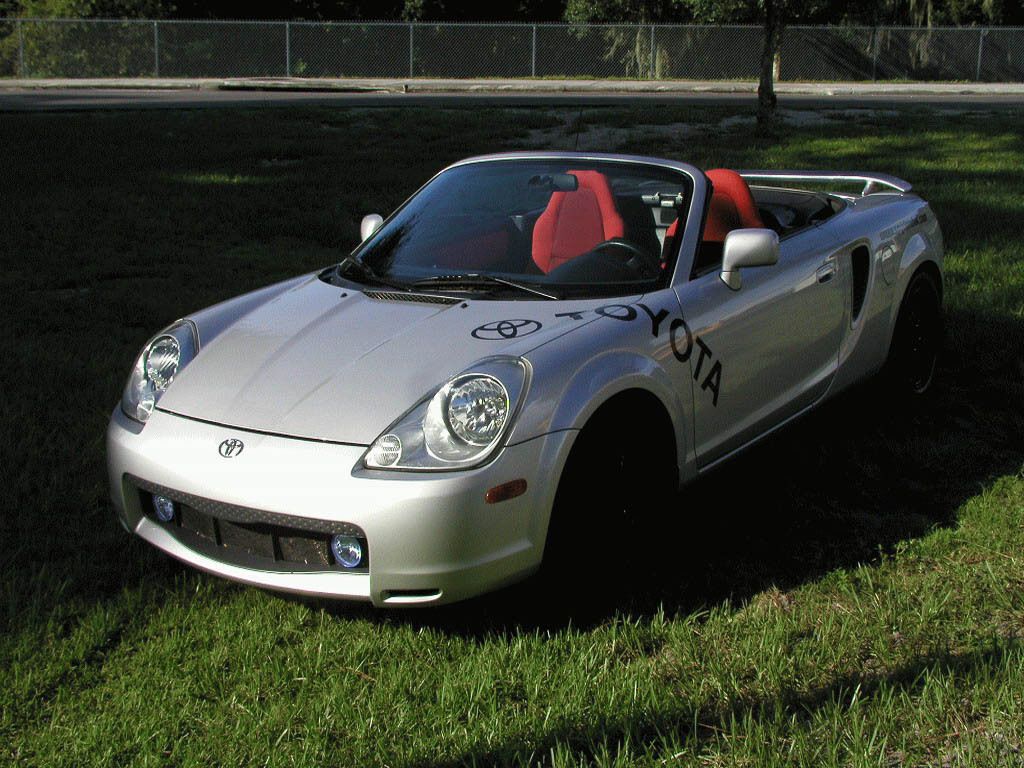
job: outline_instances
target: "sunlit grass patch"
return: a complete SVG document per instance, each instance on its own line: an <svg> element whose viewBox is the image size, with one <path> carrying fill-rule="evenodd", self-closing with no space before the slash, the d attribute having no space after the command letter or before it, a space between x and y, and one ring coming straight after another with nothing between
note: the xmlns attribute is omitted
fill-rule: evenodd
<svg viewBox="0 0 1024 768"><path fill-rule="evenodd" d="M259 176L248 174L221 172L204 172L200 173L182 173L171 176L170 180L203 185L225 185L230 186L264 184L272 183L274 179L268 176Z"/></svg>

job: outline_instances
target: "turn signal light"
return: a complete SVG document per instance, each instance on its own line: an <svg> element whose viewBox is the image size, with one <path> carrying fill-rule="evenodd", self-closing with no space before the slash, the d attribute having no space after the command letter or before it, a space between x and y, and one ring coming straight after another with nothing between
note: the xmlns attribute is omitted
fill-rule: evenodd
<svg viewBox="0 0 1024 768"><path fill-rule="evenodd" d="M489 504L493 504L512 499L522 495L527 489L527 483L525 479L518 479L513 481L507 482L489 489L485 494L485 502Z"/></svg>

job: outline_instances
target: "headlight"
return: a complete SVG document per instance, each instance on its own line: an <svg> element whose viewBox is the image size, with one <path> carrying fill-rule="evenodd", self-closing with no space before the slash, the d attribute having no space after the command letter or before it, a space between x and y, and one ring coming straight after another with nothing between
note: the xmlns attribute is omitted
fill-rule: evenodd
<svg viewBox="0 0 1024 768"><path fill-rule="evenodd" d="M176 376L194 357L198 348L198 337L195 327L190 321L182 320L174 324L149 341L140 354L122 396L121 407L126 416L142 423L146 422L157 402Z"/></svg>
<svg viewBox="0 0 1024 768"><path fill-rule="evenodd" d="M484 360L466 372L454 377L418 404L376 440L365 454L362 463L366 468L406 470L446 470L463 469L483 463L497 450L508 431L525 395L529 372L527 363L519 358L497 357Z"/></svg>

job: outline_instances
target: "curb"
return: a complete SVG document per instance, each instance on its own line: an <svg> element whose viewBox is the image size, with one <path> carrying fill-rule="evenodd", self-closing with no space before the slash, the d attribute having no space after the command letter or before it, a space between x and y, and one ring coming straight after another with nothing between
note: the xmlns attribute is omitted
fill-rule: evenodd
<svg viewBox="0 0 1024 768"><path fill-rule="evenodd" d="M222 82L220 79L162 79L140 78L134 79L118 78L60 79L0 79L0 90L93 90L97 89L110 90L140 91L163 90L169 91L186 90L218 90Z"/></svg>
<svg viewBox="0 0 1024 768"><path fill-rule="evenodd" d="M0 90L11 90L180 90L268 91L378 93L408 94L413 93L578 94L604 93L621 95L636 94L757 94L757 83L750 81L695 81L482 79L478 80L436 79L373 79L263 78L130 78L52 79L0 79ZM1020 96L1024 100L1024 83L930 83L782 82L774 84L777 95L844 96Z"/></svg>

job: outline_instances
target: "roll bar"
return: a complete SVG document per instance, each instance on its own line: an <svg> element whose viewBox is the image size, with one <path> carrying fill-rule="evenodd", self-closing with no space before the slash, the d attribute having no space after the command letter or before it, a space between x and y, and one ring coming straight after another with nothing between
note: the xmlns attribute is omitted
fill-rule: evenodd
<svg viewBox="0 0 1024 768"><path fill-rule="evenodd" d="M803 170L739 170L738 174L748 180L793 181L833 182L846 183L863 183L862 195L893 191L904 193L911 191L911 183L891 175L862 172L846 172Z"/></svg>

